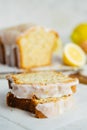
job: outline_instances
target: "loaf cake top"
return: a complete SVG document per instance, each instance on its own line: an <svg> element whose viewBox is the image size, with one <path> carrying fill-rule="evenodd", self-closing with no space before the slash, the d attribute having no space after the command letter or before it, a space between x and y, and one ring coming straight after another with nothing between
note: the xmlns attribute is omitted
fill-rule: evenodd
<svg viewBox="0 0 87 130"><path fill-rule="evenodd" d="M71 78L59 72L49 71L41 71L39 72L35 72L27 73L19 74L9 75L8 74L7 79L12 81L16 84L24 84L37 85L41 85L39 86L43 85L47 85L51 84L49 85L55 85L53 84L58 85L71 84L71 86L76 85L78 84L78 80L76 79Z"/></svg>
<svg viewBox="0 0 87 130"><path fill-rule="evenodd" d="M20 25L19 25L11 27L5 28L0 30L0 36L1 42L7 45L12 45L16 43L17 43L17 39L22 35L24 34L33 27L34 28L37 26L33 24L22 24Z"/></svg>
<svg viewBox="0 0 87 130"><path fill-rule="evenodd" d="M13 43L19 44L19 39L20 41L21 37L26 36L30 33L29 32L33 31L31 30L35 30L39 31L37 30L42 29L46 31L44 32L53 32L55 36L59 38L59 36L57 32L52 29L49 29L45 27L39 25L31 24L33 23L29 23L25 24L21 24L16 26L5 28L0 30L0 36L1 42L9 45L10 43L10 45L15 44Z"/></svg>

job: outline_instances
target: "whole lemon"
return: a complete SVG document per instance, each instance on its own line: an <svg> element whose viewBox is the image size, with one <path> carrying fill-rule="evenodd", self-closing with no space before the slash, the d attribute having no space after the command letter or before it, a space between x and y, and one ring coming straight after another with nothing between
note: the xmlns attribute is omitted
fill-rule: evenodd
<svg viewBox="0 0 87 130"><path fill-rule="evenodd" d="M81 46L81 47L87 54L87 23L82 23L77 26L76 27L73 31L71 35L71 37L72 41L80 46Z"/></svg>

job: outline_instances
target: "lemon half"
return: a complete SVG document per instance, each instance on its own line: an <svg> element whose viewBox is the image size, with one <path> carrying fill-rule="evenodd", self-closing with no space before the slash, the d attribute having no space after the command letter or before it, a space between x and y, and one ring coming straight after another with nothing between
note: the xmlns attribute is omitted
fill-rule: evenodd
<svg viewBox="0 0 87 130"><path fill-rule="evenodd" d="M63 51L63 61L66 65L75 66L79 66L77 67L83 66L86 62L86 56L84 52L78 45L71 43L67 44L66 44Z"/></svg>

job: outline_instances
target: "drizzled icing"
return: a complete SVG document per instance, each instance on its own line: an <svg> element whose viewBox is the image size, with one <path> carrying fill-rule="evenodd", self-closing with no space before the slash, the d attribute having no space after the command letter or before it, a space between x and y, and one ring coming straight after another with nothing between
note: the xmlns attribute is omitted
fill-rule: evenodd
<svg viewBox="0 0 87 130"><path fill-rule="evenodd" d="M16 52L18 54L16 54L18 58L17 63L18 61L18 67L20 67L20 60L18 47L16 43L19 36L20 37L22 35L28 30L35 26L34 24L21 24L23 25L19 25L14 27L8 28L1 30L0 31L0 36L1 44L3 44L5 56L5 64L13 66L15 66L15 64L16 60L15 62L16 57L15 59L14 49L16 48L17 49Z"/></svg>
<svg viewBox="0 0 87 130"><path fill-rule="evenodd" d="M16 97L21 98L29 99L34 95L39 98L43 98L54 97L61 97L65 95L67 96L72 94L73 93L71 89L71 86L77 85L79 83L76 81L74 82L73 82L70 84L69 85L65 84L65 86L61 84L60 85L56 84L51 85L51 84L47 86L48 85L44 86L46 85L42 86L34 85L23 85L25 84L20 85L13 83L11 83L12 89L11 91Z"/></svg>
<svg viewBox="0 0 87 130"><path fill-rule="evenodd" d="M60 98L61 99L56 102L52 102L40 104L39 103L36 107L36 109L46 116L46 117L50 118L51 117L58 116L56 115L60 114L69 109L73 106L73 98L71 97L67 97L66 99Z"/></svg>
<svg viewBox="0 0 87 130"><path fill-rule="evenodd" d="M15 59L16 61L15 56L14 49L18 47L17 46L16 44L6 45L8 44L3 44L5 51L5 64L13 66L15 66L15 61L16 63ZM18 57L19 57L18 54L19 54L18 51L18 49L16 52ZM18 61L17 61L18 63L20 62Z"/></svg>

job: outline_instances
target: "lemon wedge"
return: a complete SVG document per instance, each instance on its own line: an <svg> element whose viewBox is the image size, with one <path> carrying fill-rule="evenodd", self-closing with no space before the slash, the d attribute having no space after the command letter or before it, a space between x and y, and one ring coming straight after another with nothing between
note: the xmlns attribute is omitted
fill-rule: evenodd
<svg viewBox="0 0 87 130"><path fill-rule="evenodd" d="M86 56L84 52L78 45L71 43L67 44L66 44L63 51L63 61L66 65L75 66L79 67L84 65L86 62Z"/></svg>

